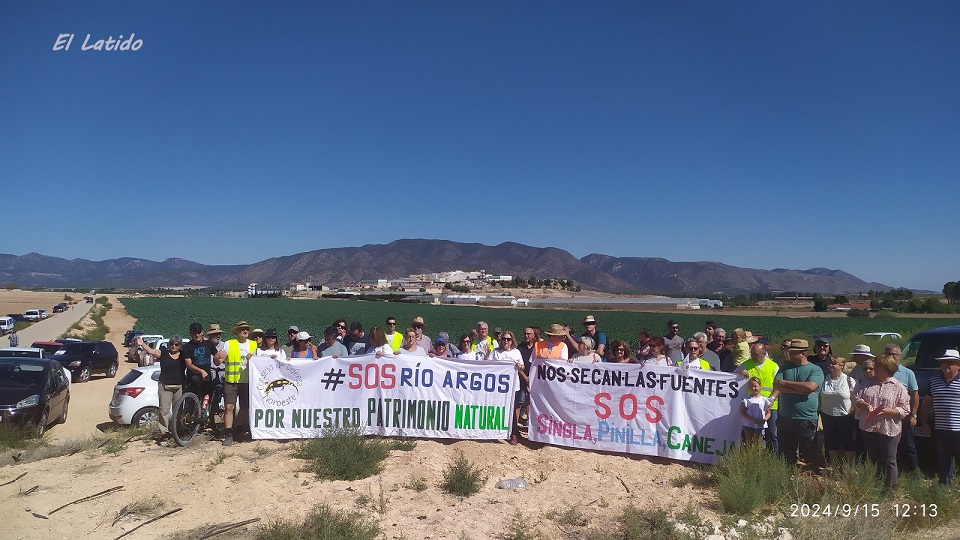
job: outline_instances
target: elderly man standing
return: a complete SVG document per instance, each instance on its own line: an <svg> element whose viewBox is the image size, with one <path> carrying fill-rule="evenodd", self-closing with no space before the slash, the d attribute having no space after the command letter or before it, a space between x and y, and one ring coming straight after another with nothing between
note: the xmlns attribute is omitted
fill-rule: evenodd
<svg viewBox="0 0 960 540"><path fill-rule="evenodd" d="M768 448L776 452L778 451L777 422L779 409L778 392L774 392L774 381L779 369L777 363L767 356L765 344L755 343L751 347L751 358L742 364L737 372L739 376L746 378L757 377L761 382L761 397L771 397L773 401L771 407L771 416L767 422L768 426L764 431L764 439Z"/></svg>
<svg viewBox="0 0 960 540"><path fill-rule="evenodd" d="M851 360L855 362L856 366L851 371L848 376L852 378L859 384L865 377L862 365L865 360L872 360L876 358L874 354L872 354L871 349L868 345L858 343L850 354Z"/></svg>
<svg viewBox="0 0 960 540"><path fill-rule="evenodd" d="M708 348L708 335L703 332L696 332L693 336L699 343L700 358L708 362L712 371L719 371L721 366L720 359L716 352L713 351Z"/></svg>
<svg viewBox="0 0 960 540"><path fill-rule="evenodd" d="M491 352L500 346L499 344L494 338L489 335L489 328L487 323L483 321L479 321L476 325L476 330L477 336L471 348L471 350L476 352L485 359L488 359Z"/></svg>
<svg viewBox="0 0 960 540"><path fill-rule="evenodd" d="M914 437L914 427L918 425L918 418L920 405L919 388L915 373L910 369L900 364L901 348L897 345L892 343L885 346L884 354L890 356L896 360L898 365L897 371L893 373L893 378L900 382L907 390L910 400L910 414L903 419L901 435L898 447L898 459L902 464L901 469L907 473L919 467L918 455Z"/></svg>
<svg viewBox="0 0 960 540"><path fill-rule="evenodd" d="M805 339L792 339L788 347L789 361L775 376L773 388L779 392L779 414L776 422L779 442L778 454L786 460L788 464L796 465L798 452L807 466L815 470L819 468L820 460L816 445L816 436L818 421L818 393L824 382L824 376L821 369L807 360L809 344Z"/></svg>
<svg viewBox="0 0 960 540"><path fill-rule="evenodd" d="M940 364L940 372L931 377L927 390L927 397L924 399L920 415L922 430L927 435L931 435L931 427L928 422L932 411L935 415L935 424L938 461L938 475L940 484L948 484L952 482L954 462L960 463L960 381L957 376L960 372L960 352L955 349L948 349L937 359Z"/></svg>
<svg viewBox="0 0 960 540"><path fill-rule="evenodd" d="M423 317L415 317L411 322L411 328L413 328L416 336L416 342L418 346L422 347L428 354L432 349L433 342L430 337L424 334L425 323Z"/></svg>
<svg viewBox="0 0 960 540"><path fill-rule="evenodd" d="M249 413L249 379L248 362L254 354L256 347L256 343L248 339L252 327L245 321L240 321L230 330L236 337L225 343L226 359L224 394L225 407L224 422L225 435L223 442L224 447L233 445L235 436L239 437L248 422L244 419ZM234 434L234 423L237 419L237 432ZM240 412L236 413L238 400Z"/></svg>

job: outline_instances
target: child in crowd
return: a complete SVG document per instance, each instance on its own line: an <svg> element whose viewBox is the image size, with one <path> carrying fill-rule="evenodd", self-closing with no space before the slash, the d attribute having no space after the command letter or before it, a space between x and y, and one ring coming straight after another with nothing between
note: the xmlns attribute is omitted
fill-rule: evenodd
<svg viewBox="0 0 960 540"><path fill-rule="evenodd" d="M770 406L772 402L769 398L761 395L762 382L758 377L751 377L747 384L748 395L743 398L741 403L740 412L742 419L742 430L743 436L747 443L751 443L762 440L763 430L767 428L767 421L771 416Z"/></svg>

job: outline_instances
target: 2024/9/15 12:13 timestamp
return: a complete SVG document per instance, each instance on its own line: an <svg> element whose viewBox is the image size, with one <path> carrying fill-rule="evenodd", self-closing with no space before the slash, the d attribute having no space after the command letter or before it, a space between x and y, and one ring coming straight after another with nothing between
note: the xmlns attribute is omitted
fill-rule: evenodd
<svg viewBox="0 0 960 540"><path fill-rule="evenodd" d="M881 513L881 506L887 506L876 503L851 504L846 503L844 504L790 504L790 516L795 518L816 517L836 517L845 518L862 516L869 517L879 517ZM895 517L908 519L917 517L924 518L937 518L939 513L937 504L923 504L893 503Z"/></svg>

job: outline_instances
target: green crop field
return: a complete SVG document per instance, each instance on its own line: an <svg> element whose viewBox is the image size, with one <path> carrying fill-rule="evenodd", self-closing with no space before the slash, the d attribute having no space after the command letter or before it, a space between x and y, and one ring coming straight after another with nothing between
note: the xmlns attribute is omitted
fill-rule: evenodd
<svg viewBox="0 0 960 540"><path fill-rule="evenodd" d="M201 322L205 328L211 323L218 323L228 329L241 319L261 329L276 328L281 335L291 323L317 337L336 318L362 322L364 328L382 324L387 316L396 316L400 328L417 316L423 317L427 325L425 333L433 337L444 330L454 339L467 332L481 319L493 328L498 326L521 334L524 326L548 327L551 323L570 323L577 332L581 331L580 322L587 313L595 315L609 340L622 339L635 344L639 328L646 328L661 336L669 319L679 321L681 335L687 336L703 329L704 321L713 320L730 333L736 326L770 338L774 343L786 337L847 336L876 331L900 332L905 339L919 330L946 325L960 325L960 318L877 318L821 317L788 318L769 315L729 315L717 310L687 313L655 313L590 310L558 310L396 303L342 300L245 299L200 297L196 298L123 298L122 302L137 321L137 328L152 333L186 335L190 322Z"/></svg>

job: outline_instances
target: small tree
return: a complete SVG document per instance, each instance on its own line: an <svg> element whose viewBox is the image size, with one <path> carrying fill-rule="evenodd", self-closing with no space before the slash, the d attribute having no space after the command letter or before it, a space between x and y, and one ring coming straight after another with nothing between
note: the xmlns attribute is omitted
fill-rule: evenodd
<svg viewBox="0 0 960 540"><path fill-rule="evenodd" d="M847 296L845 295L837 295L834 300L834 303L839 304L848 304L849 300Z"/></svg>
<svg viewBox="0 0 960 540"><path fill-rule="evenodd" d="M819 296L814 298L814 312L823 312L827 311L829 304L828 300L825 297Z"/></svg>

